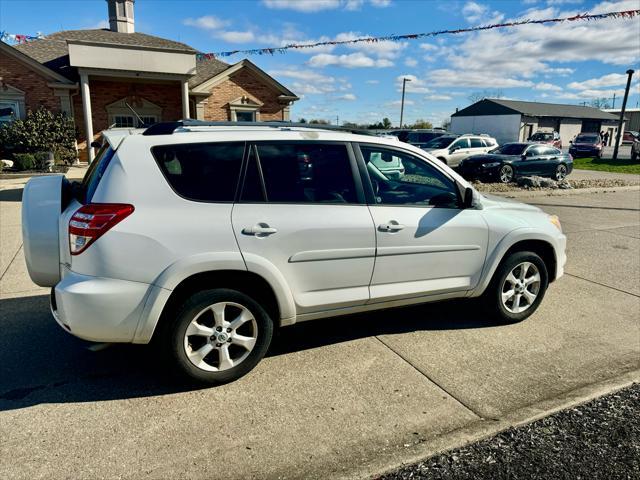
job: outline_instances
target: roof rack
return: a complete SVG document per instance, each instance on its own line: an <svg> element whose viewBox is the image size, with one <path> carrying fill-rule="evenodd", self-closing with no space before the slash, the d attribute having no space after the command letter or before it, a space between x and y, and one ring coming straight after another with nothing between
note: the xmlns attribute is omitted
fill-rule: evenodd
<svg viewBox="0 0 640 480"><path fill-rule="evenodd" d="M372 131L360 129L356 129L334 125L301 123L297 123L286 121L253 122L209 121L205 121L189 119L178 120L180 121L168 122L162 122L154 124L148 127L142 134L146 136L161 135L168 135L173 134L178 128L201 127L266 127L283 129L296 128L305 128L319 130L337 131L376 136Z"/></svg>

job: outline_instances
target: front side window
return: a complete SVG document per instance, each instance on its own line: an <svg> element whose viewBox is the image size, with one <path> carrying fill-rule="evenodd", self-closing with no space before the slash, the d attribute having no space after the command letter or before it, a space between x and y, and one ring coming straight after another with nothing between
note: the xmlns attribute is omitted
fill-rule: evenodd
<svg viewBox="0 0 640 480"><path fill-rule="evenodd" d="M457 140L452 144L450 148L457 148L461 149L465 148L469 148L469 139L467 138L462 138Z"/></svg>
<svg viewBox="0 0 640 480"><path fill-rule="evenodd" d="M299 143L256 144L257 162L249 162L242 197L243 201L264 201L276 203L319 203L348 204L359 203L349 155L345 144ZM263 190L254 182L264 181Z"/></svg>
<svg viewBox="0 0 640 480"><path fill-rule="evenodd" d="M165 145L153 147L151 151L157 163L168 182L178 195L191 200L210 202L231 202L235 200L235 194L239 179L244 149L244 142L234 142L230 143L202 143Z"/></svg>
<svg viewBox="0 0 640 480"><path fill-rule="evenodd" d="M456 184L444 174L425 161L403 151L367 146L360 146L372 185L376 204L383 205L399 205L432 206L454 208L458 207L458 194ZM390 178L383 174L375 165L375 159L380 157L399 158L404 166L404 174L399 178Z"/></svg>

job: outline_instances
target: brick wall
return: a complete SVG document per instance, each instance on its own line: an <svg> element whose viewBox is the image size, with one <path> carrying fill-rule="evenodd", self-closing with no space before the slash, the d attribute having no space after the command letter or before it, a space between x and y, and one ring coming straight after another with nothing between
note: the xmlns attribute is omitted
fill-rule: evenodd
<svg viewBox="0 0 640 480"><path fill-rule="evenodd" d="M48 87L47 83L52 81L29 68L25 64L6 54L0 52L0 76L4 82L24 92L25 92L25 104L27 110L36 110L41 106L53 111L60 111L60 98L55 96L52 88Z"/></svg>
<svg viewBox="0 0 640 480"><path fill-rule="evenodd" d="M277 98L280 92L265 84L261 79L244 69L240 69L227 80L211 89L211 96L207 98L204 108L204 116L205 120L214 121L227 121L231 119L228 103L244 95L265 104L260 109L260 121L279 120L283 120L283 110L285 106L279 103Z"/></svg>
<svg viewBox="0 0 640 480"><path fill-rule="evenodd" d="M131 95L132 91L137 95L162 108L161 121L171 121L183 118L180 86L179 82L163 83L145 83L122 80L110 81L92 79L90 76L89 81L93 122L94 138L97 138L100 132L110 126L106 106ZM86 148L84 126L84 116L81 95L77 94L73 99L74 107L74 117L80 136L79 148L81 161L86 161Z"/></svg>

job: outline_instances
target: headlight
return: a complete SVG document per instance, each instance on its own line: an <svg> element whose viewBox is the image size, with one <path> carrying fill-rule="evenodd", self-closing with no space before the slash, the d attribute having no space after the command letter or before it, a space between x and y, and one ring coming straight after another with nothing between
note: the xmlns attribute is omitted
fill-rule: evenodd
<svg viewBox="0 0 640 480"><path fill-rule="evenodd" d="M562 232L562 229L560 221L558 216L556 215L549 215L548 217L550 222L555 226L557 227L560 232Z"/></svg>
<svg viewBox="0 0 640 480"><path fill-rule="evenodd" d="M488 168L496 167L500 165L500 162L494 162L490 163L482 164L483 167Z"/></svg>

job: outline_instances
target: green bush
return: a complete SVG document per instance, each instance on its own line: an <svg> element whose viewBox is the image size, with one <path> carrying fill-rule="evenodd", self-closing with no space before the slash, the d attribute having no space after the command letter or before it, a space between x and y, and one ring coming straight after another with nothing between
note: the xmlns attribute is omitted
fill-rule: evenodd
<svg viewBox="0 0 640 480"><path fill-rule="evenodd" d="M59 162L72 163L77 156L75 150L76 131L74 122L63 113L54 113L41 107L38 111L29 111L25 120L17 120L0 126L0 155L10 153L17 154L53 151L55 157Z"/></svg>
<svg viewBox="0 0 640 480"><path fill-rule="evenodd" d="M33 154L29 153L17 153L13 155L14 159L14 168L19 171L26 170L30 170L34 169L36 165L36 161Z"/></svg>

